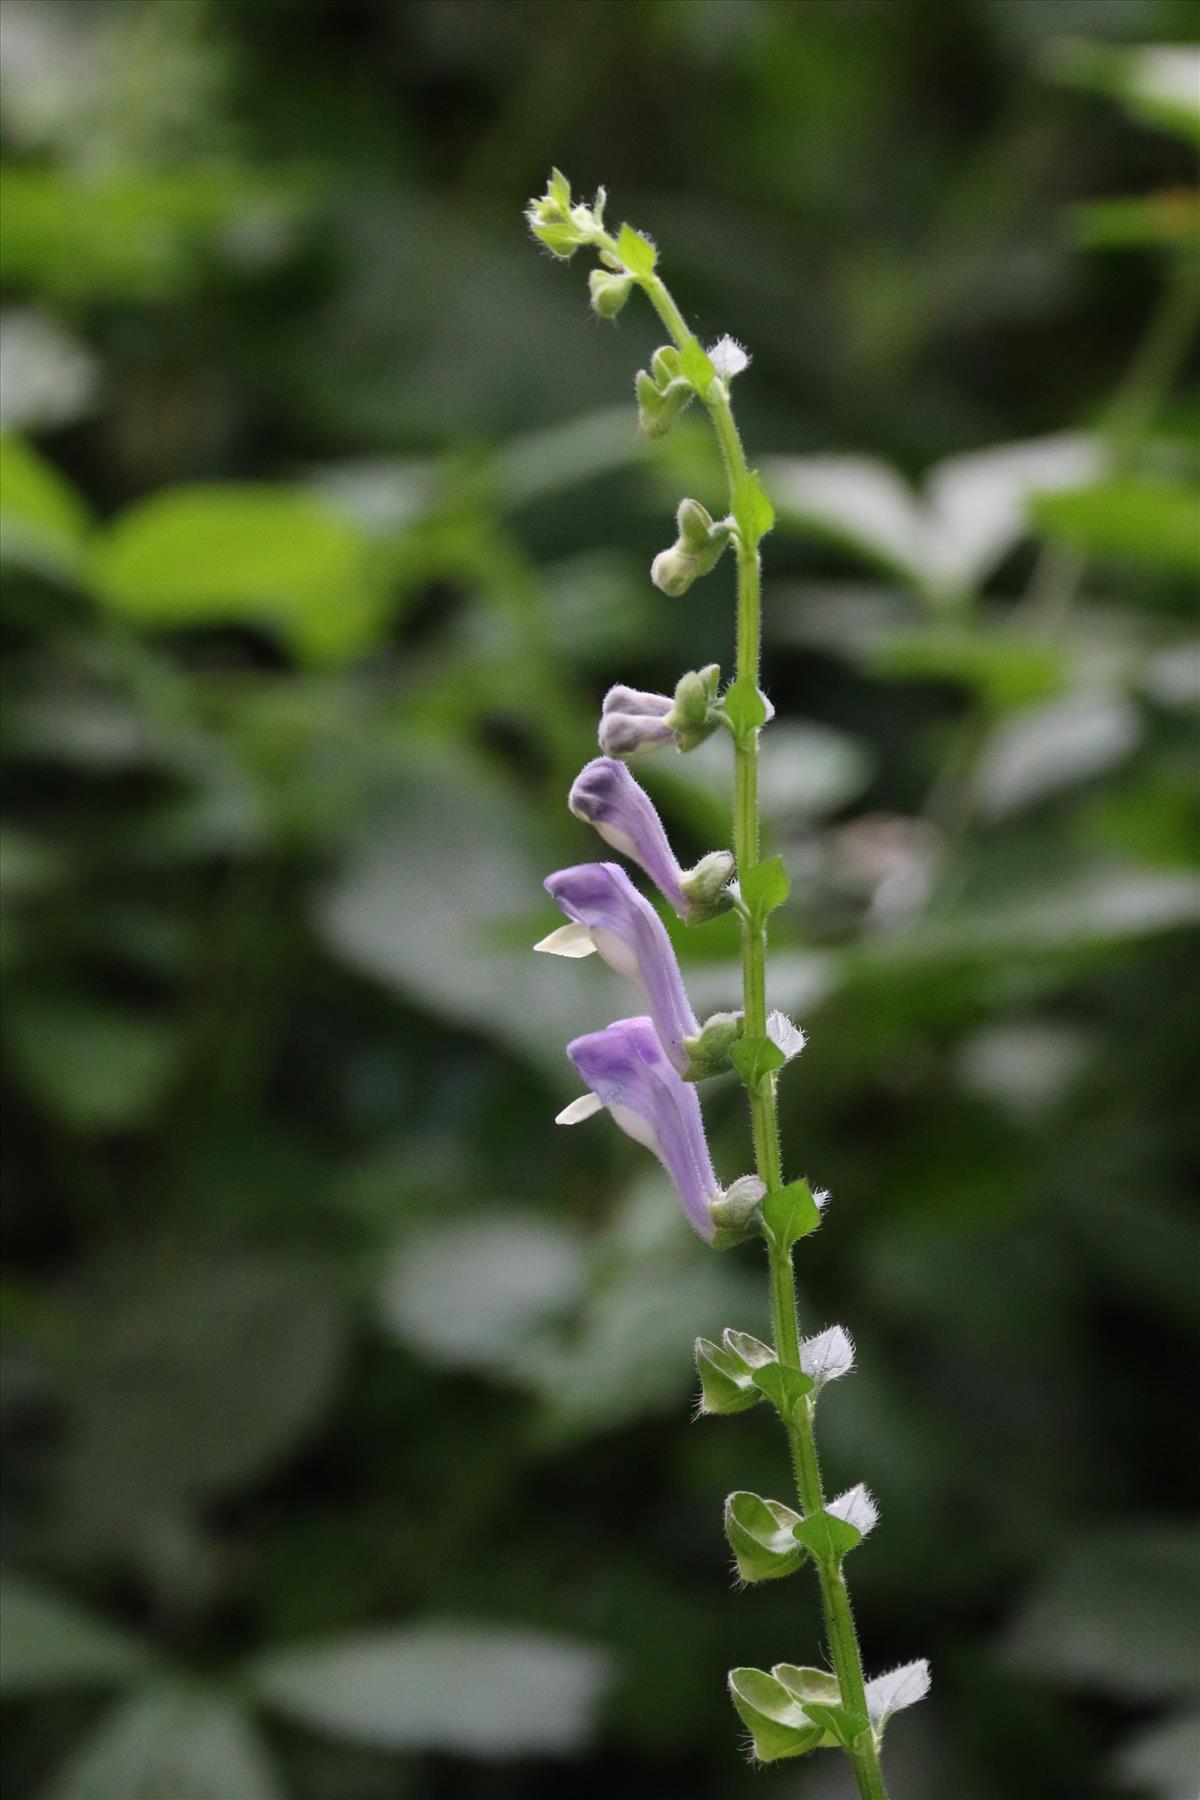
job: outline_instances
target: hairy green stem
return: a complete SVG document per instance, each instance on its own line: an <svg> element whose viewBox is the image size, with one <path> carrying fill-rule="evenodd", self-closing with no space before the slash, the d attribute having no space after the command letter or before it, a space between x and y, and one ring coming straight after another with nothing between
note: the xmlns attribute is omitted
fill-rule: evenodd
<svg viewBox="0 0 1200 1800"><path fill-rule="evenodd" d="M843 1705L865 1719L867 1714L862 1659L841 1562L816 1561L825 1630ZM735 736L734 851L742 882L759 862L758 731ZM737 541L737 681L758 686L761 654L761 574L757 545ZM800 1368L800 1341L791 1250L768 1242L774 1348L782 1365ZM756 1171L770 1193L784 1185L774 1075L749 1089ZM763 1036L766 1030L766 921L741 913L744 1024L748 1035ZM798 1494L805 1514L821 1510L825 1499L815 1438L812 1401L808 1398L786 1429ZM717 379L703 400L712 421L728 483L731 510L749 470L724 381ZM872 1729L866 1727L849 1752L861 1800L888 1800ZM670 293L656 273L640 279L643 288L678 349L683 350L692 335Z"/></svg>

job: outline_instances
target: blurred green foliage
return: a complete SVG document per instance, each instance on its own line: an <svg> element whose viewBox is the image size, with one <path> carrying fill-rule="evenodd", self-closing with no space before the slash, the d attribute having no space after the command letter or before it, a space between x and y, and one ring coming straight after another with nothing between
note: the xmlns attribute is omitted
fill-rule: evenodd
<svg viewBox="0 0 1200 1800"><path fill-rule="evenodd" d="M557 1134L568 1036L626 1009L606 974L544 967L541 875L594 849L563 803L609 681L659 688L731 650L728 570L670 603L646 579L681 490L717 506L721 483L701 428L638 442L631 380L656 339L633 305L613 328L589 318L579 275L535 254L519 213L553 161L656 237L688 318L753 350L738 402L780 519L767 547L767 684L780 716L764 747L764 810L792 892L774 919L773 1000L801 1017L813 1043L785 1083L785 1142L835 1202L799 1256L806 1330L843 1319L859 1341L859 1372L825 1403L830 1481L871 1483L883 1522L856 1557L855 1592L871 1671L929 1654L934 1695L890 1734L895 1793L930 1800L1192 1800L1196 1779L1195 1214L1197 569L1195 65L1178 59L1200 24L1193 0L568 0L4 1L0 523L5 582L3 921L6 1061L4 1775L13 1800L535 1800L610 1792L724 1800L752 1790L722 1686L729 1665L812 1658L818 1625L797 1583L729 1591L720 1497L786 1491L776 1437L760 1414L692 1424L692 1337L764 1325L763 1274L752 1251L714 1257L692 1239L644 1158L603 1125ZM686 860L729 839L722 745L645 770ZM736 999L728 919L679 936L698 1010ZM719 1168L739 1173L749 1148L738 1094L716 1085L707 1106ZM844 1795L844 1769L819 1757L762 1777L789 1800Z"/></svg>

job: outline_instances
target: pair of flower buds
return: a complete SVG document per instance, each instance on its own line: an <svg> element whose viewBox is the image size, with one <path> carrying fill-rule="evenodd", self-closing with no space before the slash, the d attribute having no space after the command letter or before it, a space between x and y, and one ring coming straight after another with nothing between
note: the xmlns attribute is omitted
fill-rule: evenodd
<svg viewBox="0 0 1200 1800"><path fill-rule="evenodd" d="M744 1177L725 1192L718 1183L709 1154L695 1081L722 1068L740 1025L738 1014L716 1014L701 1028L691 1008L670 938L654 909L615 862L580 863L552 874L544 885L569 921L538 943L537 950L572 958L595 953L637 988L648 1011L571 1041L566 1051L589 1091L558 1114L558 1123L575 1125L605 1107L622 1130L657 1156L672 1181L688 1221L709 1242L720 1226L740 1224L763 1194L756 1177ZM586 764L570 790L569 807L609 844L647 874L679 917L690 924L711 916L732 903L733 858L728 851L714 851L689 871L681 870L652 801L622 762L604 755ZM786 1054L796 1054L804 1038L782 1015L773 1015L770 1030ZM616 696L629 696L633 690L613 689Z"/></svg>

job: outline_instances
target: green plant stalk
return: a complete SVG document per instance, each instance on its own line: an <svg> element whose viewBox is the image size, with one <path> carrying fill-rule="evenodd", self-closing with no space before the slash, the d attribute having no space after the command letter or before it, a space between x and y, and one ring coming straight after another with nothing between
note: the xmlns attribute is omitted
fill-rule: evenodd
<svg viewBox="0 0 1200 1800"><path fill-rule="evenodd" d="M826 1634L843 1705L865 1718L867 1714L862 1659L845 1579L839 1562L816 1562ZM734 852L742 881L759 862L758 731L735 736ZM761 655L761 573L757 543L747 544L739 537L737 549L737 680L758 685ZM792 1251L768 1241L774 1347L782 1365L800 1369L800 1345ZM775 1080L771 1075L749 1091L756 1171L770 1193L783 1185ZM758 1037L766 1033L766 923L741 914L743 1002L747 1034ZM796 1485L805 1514L821 1510L825 1499L815 1438L812 1400L806 1399L786 1429ZM731 509L749 470L724 381L716 380L703 401L710 415L728 482ZM849 1752L861 1800L888 1800L877 1745L868 1725ZM637 280L681 352L693 336L665 285L655 273ZM603 247L616 256L616 242L605 235Z"/></svg>

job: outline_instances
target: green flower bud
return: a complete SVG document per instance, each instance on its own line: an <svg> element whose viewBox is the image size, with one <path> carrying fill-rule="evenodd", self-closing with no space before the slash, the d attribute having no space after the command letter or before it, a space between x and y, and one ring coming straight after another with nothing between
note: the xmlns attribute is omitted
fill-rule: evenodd
<svg viewBox="0 0 1200 1800"><path fill-rule="evenodd" d="M651 571L651 579L660 590L674 597L684 594L697 578L709 572L716 564L730 539L731 527L728 521L714 522L702 504L690 499L681 502L676 515L680 535L675 544L655 558Z"/></svg>
<svg viewBox="0 0 1200 1800"><path fill-rule="evenodd" d="M746 1175L735 1180L722 1196L710 1203L710 1213L719 1230L745 1232L757 1221L759 1208L766 1190L763 1182L755 1175Z"/></svg>
<svg viewBox="0 0 1200 1800"><path fill-rule="evenodd" d="M676 519L680 542L690 551L703 551L708 547L714 524L712 517L703 505L692 499L686 498L681 501L676 514Z"/></svg>
<svg viewBox="0 0 1200 1800"><path fill-rule="evenodd" d="M651 368L655 382L661 390L665 390L669 383L680 375L680 353L674 345L667 345L659 348L655 351L651 360Z"/></svg>
<svg viewBox="0 0 1200 1800"><path fill-rule="evenodd" d="M724 1012L711 1015L697 1034L683 1038L683 1046L688 1058L684 1079L691 1081L698 1081L721 1072L727 1068L730 1049L742 1032L743 1017L741 1013Z"/></svg>
<svg viewBox="0 0 1200 1800"><path fill-rule="evenodd" d="M670 597L680 597L686 592L701 573L697 557L676 546L658 553L651 564L651 579L654 585Z"/></svg>
<svg viewBox="0 0 1200 1800"><path fill-rule="evenodd" d="M688 904L687 923L701 923L729 909L733 903L733 896L730 886L735 870L735 862L732 853L727 850L719 850L707 854L691 870L683 872L680 879L680 885Z"/></svg>
<svg viewBox="0 0 1200 1800"><path fill-rule="evenodd" d="M665 435L678 415L693 397L691 388L681 381L669 383L666 388L660 388L648 371L638 371L635 381L639 410L639 424L648 437L660 437Z"/></svg>
<svg viewBox="0 0 1200 1800"><path fill-rule="evenodd" d="M601 226L605 196L603 189L599 190L592 208L582 203L572 206L570 185L560 171L554 169L551 173L545 194L538 199L531 200L526 211L526 219L533 236L556 256L567 260L582 246L593 241Z"/></svg>
<svg viewBox="0 0 1200 1800"><path fill-rule="evenodd" d="M633 286L633 279L627 274L611 273L601 268L594 268L589 275L589 287L592 307L599 316L613 319L625 305Z"/></svg>

